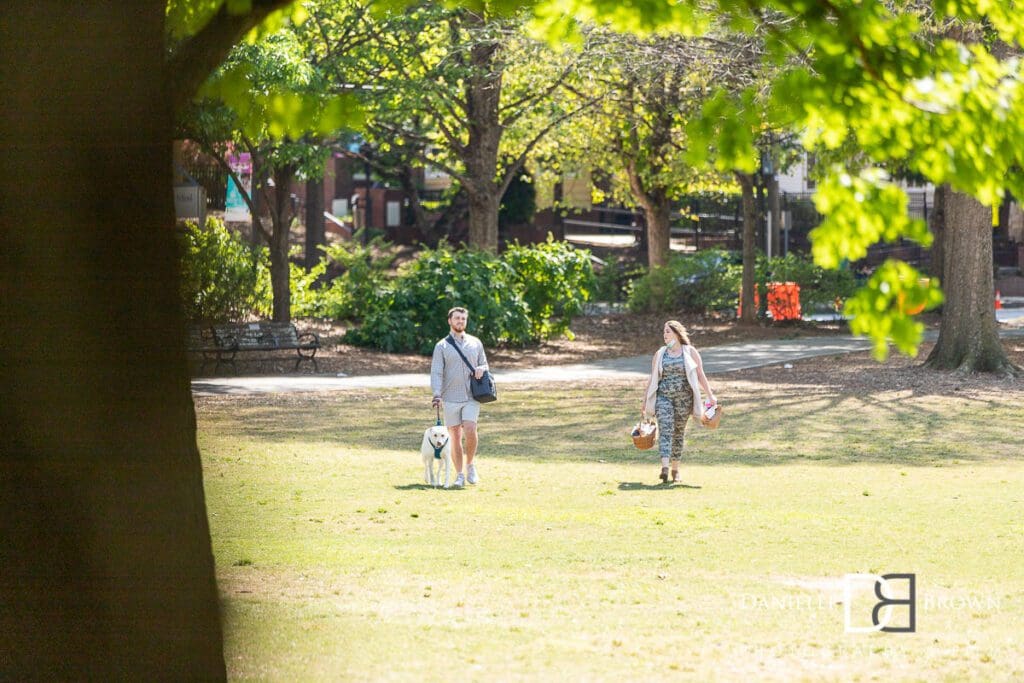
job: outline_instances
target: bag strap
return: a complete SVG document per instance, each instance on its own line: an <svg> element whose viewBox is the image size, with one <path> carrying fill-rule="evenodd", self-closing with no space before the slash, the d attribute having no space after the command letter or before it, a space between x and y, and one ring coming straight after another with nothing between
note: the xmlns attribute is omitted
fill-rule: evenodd
<svg viewBox="0 0 1024 683"><path fill-rule="evenodd" d="M449 334L447 338L450 342L453 347L457 352L470 370L471 374L475 372L476 369L471 365L465 356L459 348L451 334Z"/></svg>

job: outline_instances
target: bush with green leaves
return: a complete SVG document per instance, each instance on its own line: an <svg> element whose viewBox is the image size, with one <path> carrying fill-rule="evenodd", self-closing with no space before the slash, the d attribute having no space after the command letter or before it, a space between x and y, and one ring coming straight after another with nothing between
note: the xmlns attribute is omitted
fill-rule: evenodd
<svg viewBox="0 0 1024 683"><path fill-rule="evenodd" d="M445 246L434 250L423 250L417 259L404 266L397 277L385 286L364 314L362 325L346 333L345 342L392 351L407 351L430 354L437 340L448 333L447 311L454 306L465 306L470 312L469 331L489 346L505 343L519 345L532 341L532 326L518 280L511 266L492 254L471 249L455 252Z"/></svg>
<svg viewBox="0 0 1024 683"><path fill-rule="evenodd" d="M625 260L614 254L610 254L604 259L604 263L595 271L593 300L611 303L621 303L627 301L634 280L644 276L648 270L642 265Z"/></svg>
<svg viewBox="0 0 1024 683"><path fill-rule="evenodd" d="M269 297L269 277L260 276L265 269L261 250L247 243L241 236L227 228L221 220L211 216L202 228L192 221L186 223L184 229L179 232L182 246L182 296L186 316L189 320L211 322L235 320L264 311Z"/></svg>
<svg viewBox="0 0 1024 683"><path fill-rule="evenodd" d="M573 339L569 326L573 317L581 314L594 289L595 281L589 252L576 249L565 241L555 241L549 232L546 242L536 245L522 246L517 243L509 247L501 257L511 267L520 290L527 306L534 342L564 334Z"/></svg>
<svg viewBox="0 0 1024 683"><path fill-rule="evenodd" d="M813 263L810 257L791 252L784 257L775 257L767 260L762 256L758 258L755 277L760 291L767 291L767 282L794 282L800 286L800 299L802 308L809 311L825 309L833 309L837 300L841 301L853 295L857 287L854 275L848 268L835 269L825 269Z"/></svg>
<svg viewBox="0 0 1024 683"><path fill-rule="evenodd" d="M293 263L291 267L291 315L298 317L319 317L340 320L359 320L365 311L373 309L375 301L387 282L387 272L395 257L385 255L391 244L378 235L364 246L357 234L355 239L319 247L324 253L317 265L308 270ZM341 268L341 274L328 281L324 279L325 274Z"/></svg>
<svg viewBox="0 0 1024 683"><path fill-rule="evenodd" d="M713 249L690 254L673 254L665 266L652 268L647 274L633 281L629 289L628 306L632 312L666 312L681 311L699 313L733 307L740 284L741 268L729 252Z"/></svg>

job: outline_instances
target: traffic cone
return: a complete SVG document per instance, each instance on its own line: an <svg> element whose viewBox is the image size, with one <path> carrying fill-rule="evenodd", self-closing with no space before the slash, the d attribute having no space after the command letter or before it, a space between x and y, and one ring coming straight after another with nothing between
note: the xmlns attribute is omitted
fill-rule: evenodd
<svg viewBox="0 0 1024 683"><path fill-rule="evenodd" d="M995 309L998 310L1003 308L1001 300L1000 290L996 290L995 295Z"/></svg>

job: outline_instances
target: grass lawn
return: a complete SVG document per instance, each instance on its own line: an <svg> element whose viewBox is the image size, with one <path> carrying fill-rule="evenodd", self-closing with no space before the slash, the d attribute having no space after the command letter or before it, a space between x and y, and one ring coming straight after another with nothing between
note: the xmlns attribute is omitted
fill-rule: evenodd
<svg viewBox="0 0 1024 683"><path fill-rule="evenodd" d="M736 376L715 383L727 405L722 430L691 429L682 485L660 486L655 453L632 450L627 434L639 388L611 383L569 388L556 399L546 390L503 387L500 402L484 407L479 485L462 490L434 490L423 486L418 446L434 415L422 390L196 400L209 511L223 605L228 672L233 679L312 680L621 679L1008 680L1024 678L1024 489L1019 385L1007 395L850 391L838 386L770 383ZM917 633L844 634L842 576L856 572L916 574ZM872 600L861 595L852 604L857 625L870 624ZM893 626L906 623L907 608L896 608Z"/></svg>

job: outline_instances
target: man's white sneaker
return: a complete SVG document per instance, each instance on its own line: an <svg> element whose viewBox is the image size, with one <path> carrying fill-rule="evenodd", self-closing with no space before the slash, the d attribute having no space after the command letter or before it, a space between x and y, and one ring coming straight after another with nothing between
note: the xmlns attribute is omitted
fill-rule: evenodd
<svg viewBox="0 0 1024 683"><path fill-rule="evenodd" d="M467 480L469 484L474 485L478 483L478 477L476 469L475 464L469 464L468 467Z"/></svg>
<svg viewBox="0 0 1024 683"><path fill-rule="evenodd" d="M459 488L463 487L465 484L465 478L463 473L458 473L453 485L454 487Z"/></svg>

